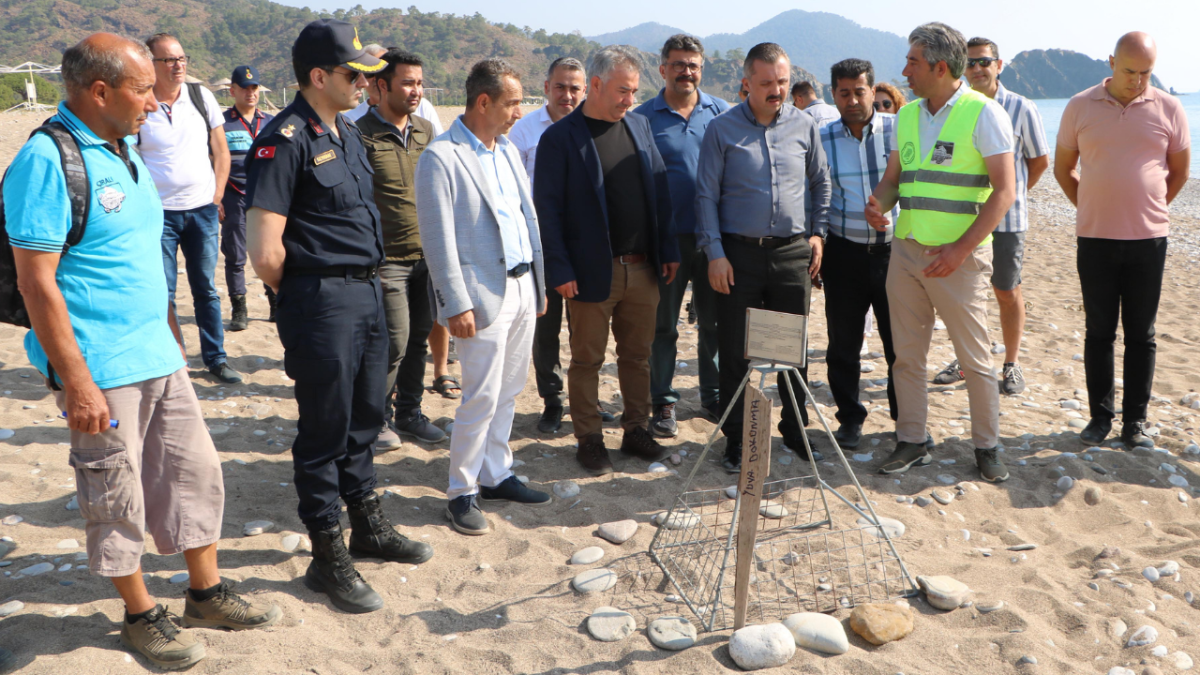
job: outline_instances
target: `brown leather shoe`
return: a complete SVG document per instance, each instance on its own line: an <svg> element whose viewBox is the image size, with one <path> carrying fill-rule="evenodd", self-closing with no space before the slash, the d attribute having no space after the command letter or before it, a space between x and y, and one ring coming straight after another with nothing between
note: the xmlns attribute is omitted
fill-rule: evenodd
<svg viewBox="0 0 1200 675"><path fill-rule="evenodd" d="M579 439L579 445L576 456L579 463L593 475L603 475L613 472L613 465L604 444L603 436L599 433L594 433Z"/></svg>
<svg viewBox="0 0 1200 675"><path fill-rule="evenodd" d="M656 441L647 429L640 427L635 427L625 432L620 450L624 454L651 462L657 461L668 455L668 450Z"/></svg>

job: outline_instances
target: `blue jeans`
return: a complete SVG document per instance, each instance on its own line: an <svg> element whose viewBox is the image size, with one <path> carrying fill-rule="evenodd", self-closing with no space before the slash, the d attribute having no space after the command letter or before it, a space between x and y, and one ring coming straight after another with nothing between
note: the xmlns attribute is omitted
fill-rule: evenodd
<svg viewBox="0 0 1200 675"><path fill-rule="evenodd" d="M218 258L219 238L218 207L214 204L208 204L198 208L184 211L164 210L164 228L161 241L164 269L171 303L174 308L178 274L177 267L177 249L182 247L190 289L193 297L194 313L200 336L202 361L207 368L226 362L226 355L223 346L223 330L220 300L215 284L215 272Z"/></svg>

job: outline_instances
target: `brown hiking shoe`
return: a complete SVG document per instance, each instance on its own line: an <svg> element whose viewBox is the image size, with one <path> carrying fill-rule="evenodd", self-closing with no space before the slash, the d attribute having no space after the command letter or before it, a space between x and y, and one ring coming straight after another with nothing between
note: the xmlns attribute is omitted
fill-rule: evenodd
<svg viewBox="0 0 1200 675"><path fill-rule="evenodd" d="M282 617L282 612L278 606L274 604L251 602L232 592L229 582L223 581L218 588L217 594L205 601L196 601L191 595L190 591L186 593L185 609L182 619L183 627L225 628L231 630L242 630L254 628L261 628L273 625Z"/></svg>
<svg viewBox="0 0 1200 675"><path fill-rule="evenodd" d="M651 462L658 461L668 454L667 449L656 441L646 428L640 427L634 427L624 433L620 450L624 454Z"/></svg>
<svg viewBox="0 0 1200 675"><path fill-rule="evenodd" d="M601 433L594 433L579 439L577 454L577 459L582 466L594 475L601 475L613 472L613 466Z"/></svg>
<svg viewBox="0 0 1200 675"><path fill-rule="evenodd" d="M150 613L131 624L123 618L120 638L123 644L139 653L155 665L166 670L177 670L187 668L202 660L206 655L204 646L196 640L194 634L183 631L172 622L165 608L161 605L157 605Z"/></svg>

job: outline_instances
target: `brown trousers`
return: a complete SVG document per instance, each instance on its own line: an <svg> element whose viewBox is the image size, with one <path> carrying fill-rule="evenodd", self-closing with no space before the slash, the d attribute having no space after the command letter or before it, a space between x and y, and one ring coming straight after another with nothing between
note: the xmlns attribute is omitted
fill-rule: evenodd
<svg viewBox="0 0 1200 675"><path fill-rule="evenodd" d="M654 338L659 292L656 273L649 262L624 265L614 260L610 295L607 300L597 303L568 300L570 333L571 361L568 371L568 388L575 437L580 438L603 431L598 409L599 372L605 360L610 322L616 345L618 377L624 407L622 425L625 430L646 426L651 415L650 370L649 359Z"/></svg>
<svg viewBox="0 0 1200 675"><path fill-rule="evenodd" d="M928 356L936 315L944 322L966 380L974 446L980 450L997 447L999 436L999 386L993 370L987 324L987 301L992 271L992 246L980 246L948 277L928 278L921 272L935 259L925 253L931 248L909 239L894 239L887 279L887 291L894 348L896 359L893 369L898 405L897 440L913 443L924 443L928 413Z"/></svg>

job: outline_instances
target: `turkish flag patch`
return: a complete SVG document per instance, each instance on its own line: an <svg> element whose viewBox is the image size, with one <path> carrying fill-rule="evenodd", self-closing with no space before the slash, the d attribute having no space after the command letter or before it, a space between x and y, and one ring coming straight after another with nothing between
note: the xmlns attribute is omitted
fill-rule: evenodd
<svg viewBox="0 0 1200 675"><path fill-rule="evenodd" d="M274 146L259 147L255 154L255 158L262 159L274 158L276 147Z"/></svg>

